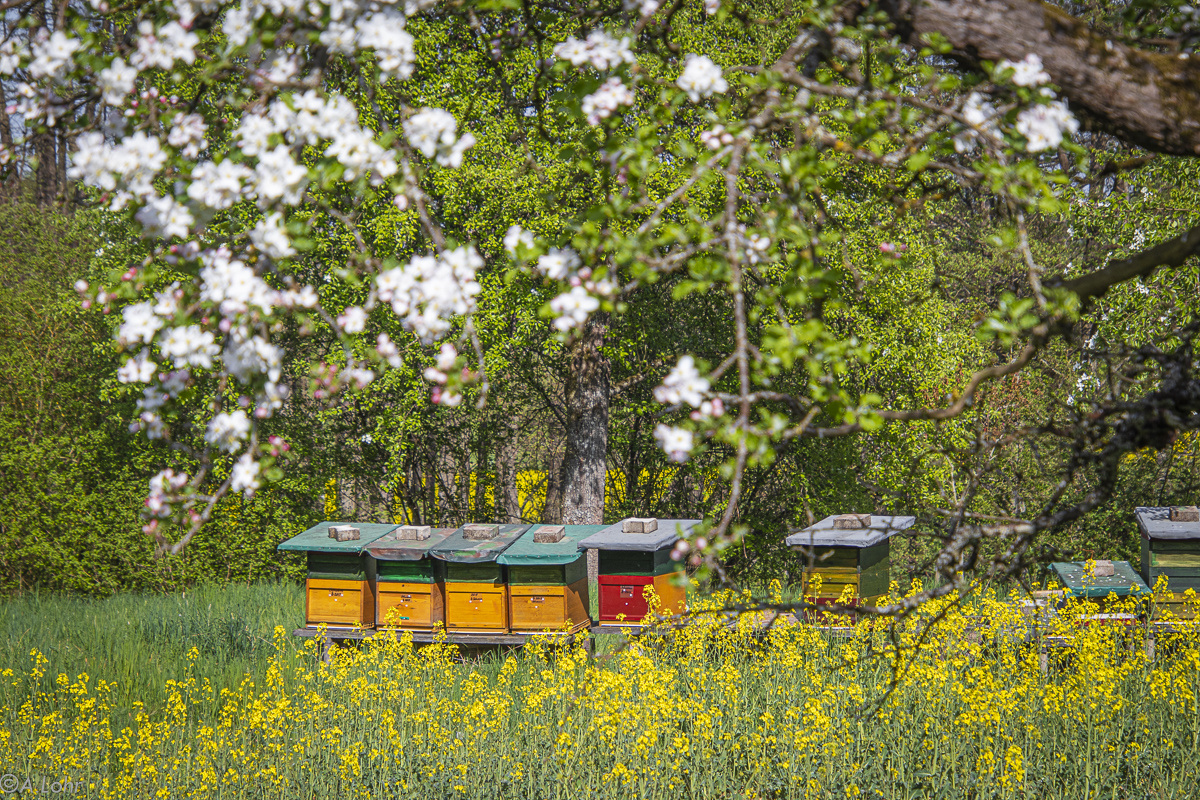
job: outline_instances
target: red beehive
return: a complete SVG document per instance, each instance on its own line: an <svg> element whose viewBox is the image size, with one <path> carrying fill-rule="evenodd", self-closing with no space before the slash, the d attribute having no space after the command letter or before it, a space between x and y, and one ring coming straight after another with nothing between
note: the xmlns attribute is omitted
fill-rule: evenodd
<svg viewBox="0 0 1200 800"><path fill-rule="evenodd" d="M630 519L608 527L580 542L583 549L599 549L599 622L604 623L639 625L651 610L647 594L658 595L657 614L668 616L683 612L686 607L686 591L676 583L678 565L670 561L670 552L680 537L699 522L694 520L652 520Z"/></svg>

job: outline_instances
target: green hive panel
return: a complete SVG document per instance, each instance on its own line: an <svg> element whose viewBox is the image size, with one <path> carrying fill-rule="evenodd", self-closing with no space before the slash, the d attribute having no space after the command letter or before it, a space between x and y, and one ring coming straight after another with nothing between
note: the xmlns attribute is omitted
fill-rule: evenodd
<svg viewBox="0 0 1200 800"><path fill-rule="evenodd" d="M318 524L278 545L277 549L283 551L300 551L351 554L358 555L370 544L396 528L395 524L344 522L327 522ZM329 537L329 529L333 526L349 526L359 529L360 538L341 542Z"/></svg>
<svg viewBox="0 0 1200 800"><path fill-rule="evenodd" d="M433 583L437 581L440 573L439 562L428 558L415 561L378 561L377 566L377 580L382 581L416 583Z"/></svg>
<svg viewBox="0 0 1200 800"><path fill-rule="evenodd" d="M508 567L508 581L510 585L546 585L551 586L570 585L586 578L587 574L586 556L581 554L573 563L562 565L512 565Z"/></svg>
<svg viewBox="0 0 1200 800"><path fill-rule="evenodd" d="M612 575L655 576L676 572L677 564L670 559L670 549L662 549L653 552L610 550L600 550L598 568L599 574Z"/></svg>
<svg viewBox="0 0 1200 800"><path fill-rule="evenodd" d="M505 583L504 567L496 562L466 563L446 562L445 567L445 582L470 583L486 583L501 584Z"/></svg>
<svg viewBox="0 0 1200 800"><path fill-rule="evenodd" d="M361 555L353 554L314 552L309 551L307 555L307 570L309 579L358 580L365 580L367 576L367 559Z"/></svg>

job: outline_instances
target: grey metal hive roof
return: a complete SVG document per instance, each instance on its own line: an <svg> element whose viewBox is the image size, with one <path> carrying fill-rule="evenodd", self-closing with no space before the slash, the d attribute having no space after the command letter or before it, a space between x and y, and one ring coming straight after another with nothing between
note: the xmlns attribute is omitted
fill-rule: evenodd
<svg viewBox="0 0 1200 800"><path fill-rule="evenodd" d="M401 540L397 538L400 526L395 526L394 530L376 540L366 547L367 552L378 560L387 561L416 561L428 557L430 549L440 544L457 530L456 528L431 528L430 538L425 540Z"/></svg>
<svg viewBox="0 0 1200 800"><path fill-rule="evenodd" d="M1135 513L1142 535L1149 539L1188 540L1193 539L1200 540L1200 522L1171 522L1169 518L1170 512L1170 507L1136 507Z"/></svg>
<svg viewBox="0 0 1200 800"><path fill-rule="evenodd" d="M653 552L671 546L694 527L700 524L700 520L672 519L658 519L658 529L650 533L624 533L622 528L623 522L617 522L584 539L579 546L583 549Z"/></svg>
<svg viewBox="0 0 1200 800"><path fill-rule="evenodd" d="M827 547L847 547L860 548L871 547L912 526L915 522L915 516L882 516L872 515L870 527L857 529L834 529L834 521L837 515L831 515L810 526L791 534L786 539L786 544L793 548L818 546Z"/></svg>

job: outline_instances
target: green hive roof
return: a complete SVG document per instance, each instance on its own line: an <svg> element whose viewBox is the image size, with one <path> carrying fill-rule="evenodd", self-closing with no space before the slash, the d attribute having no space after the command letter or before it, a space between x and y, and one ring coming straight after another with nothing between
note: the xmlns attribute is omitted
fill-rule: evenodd
<svg viewBox="0 0 1200 800"><path fill-rule="evenodd" d="M572 563L580 557L582 540L605 529L605 525L564 525L564 539L555 543L535 543L533 538L542 525L534 525L496 559L499 563L509 565L559 565Z"/></svg>
<svg viewBox="0 0 1200 800"><path fill-rule="evenodd" d="M278 545L276 549L284 551L303 551L360 554L370 543L398 527L393 523L382 524L376 523L338 522L327 521L318 524ZM341 542L329 537L328 532L330 526L346 525L360 529L360 539Z"/></svg>
<svg viewBox="0 0 1200 800"><path fill-rule="evenodd" d="M1100 598L1107 597L1111 592L1121 596L1149 594L1150 590L1142 579L1127 561L1113 561L1114 576L1090 576L1084 581L1084 562L1054 562L1049 566L1061 584L1073 597Z"/></svg>

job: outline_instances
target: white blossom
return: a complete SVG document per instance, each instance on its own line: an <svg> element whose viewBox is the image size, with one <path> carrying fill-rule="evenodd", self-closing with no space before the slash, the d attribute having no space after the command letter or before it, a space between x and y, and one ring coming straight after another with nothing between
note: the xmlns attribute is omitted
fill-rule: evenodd
<svg viewBox="0 0 1200 800"><path fill-rule="evenodd" d="M704 400L704 394L708 392L710 385L708 380L700 375L691 355L684 355L659 386L654 389L655 400L660 403L673 405L683 402L698 408Z"/></svg>
<svg viewBox="0 0 1200 800"><path fill-rule="evenodd" d="M1031 87L1050 82L1050 75L1043 70L1043 63L1040 57L1034 53L1028 53L1022 61L1014 62L1004 59L997 64L997 71L1001 72L1008 69L1013 69L1011 80L1014 85Z"/></svg>
<svg viewBox="0 0 1200 800"><path fill-rule="evenodd" d="M599 308L599 300L591 295L581 286L575 286L569 292L563 293L551 300L550 305L551 311L557 315L553 325L560 331L567 331L582 326L586 321L590 313Z"/></svg>
<svg viewBox="0 0 1200 800"><path fill-rule="evenodd" d="M523 229L520 225L514 224L507 231L503 241L503 245L506 251L516 258L519 247L532 248L536 244L531 233Z"/></svg>
<svg viewBox="0 0 1200 800"><path fill-rule="evenodd" d="M1071 113L1063 101L1053 101L1047 104L1033 106L1021 112L1017 117L1016 130L1027 138L1027 151L1038 152L1058 147L1064 137L1078 131L1079 123Z"/></svg>
<svg viewBox="0 0 1200 800"><path fill-rule="evenodd" d="M355 26L358 32L358 47L374 49L380 70L384 73L403 80L412 76L415 60L415 43L413 37L404 29L405 17L389 9L359 19Z"/></svg>
<svg viewBox="0 0 1200 800"><path fill-rule="evenodd" d="M380 357L386 359L392 368L399 369L403 364L398 348L388 335L387 333L380 333L377 338L376 350Z"/></svg>
<svg viewBox="0 0 1200 800"><path fill-rule="evenodd" d="M276 211L268 215L257 223L249 233L254 246L271 258L276 260L295 256L296 252L283 225L281 212Z"/></svg>
<svg viewBox="0 0 1200 800"><path fill-rule="evenodd" d="M671 461L679 463L687 461L694 446L693 435L689 430L659 423L655 428L654 435L660 446L667 454Z"/></svg>
<svg viewBox="0 0 1200 800"><path fill-rule="evenodd" d="M20 65L23 54L23 44L18 40L14 38L9 38L0 43L0 74L7 75L12 75Z"/></svg>
<svg viewBox="0 0 1200 800"><path fill-rule="evenodd" d="M965 153L974 149L980 130L987 132L996 132L996 126L995 119L997 115L996 109L978 92L972 92L964 103L962 109L962 114L965 120L971 127L963 130L955 136L954 142L957 153Z"/></svg>
<svg viewBox="0 0 1200 800"><path fill-rule="evenodd" d="M235 47L241 47L245 45L253 31L253 21L251 13L247 5L236 8L231 8L227 11L222 24L222 29L228 41Z"/></svg>
<svg viewBox="0 0 1200 800"><path fill-rule="evenodd" d="M623 63L632 63L636 60L630 48L630 37L624 37L619 41L601 29L591 33L584 42L572 37L555 47L553 52L555 56L571 62L574 66L579 67L590 64L598 70L605 71L618 67Z"/></svg>
<svg viewBox="0 0 1200 800"><path fill-rule="evenodd" d="M254 175L257 193L261 201L268 205L280 200L286 204L294 205L300 202L304 182L307 177L307 170L292 159L289 149L283 145L261 154Z"/></svg>
<svg viewBox="0 0 1200 800"><path fill-rule="evenodd" d="M277 295L243 262L234 258L226 248L201 253L201 259L205 265L200 271L201 284L200 299L217 305L222 315L228 317L246 313L255 307L266 313L270 313Z"/></svg>
<svg viewBox="0 0 1200 800"><path fill-rule="evenodd" d="M719 9L721 4L720 0L703 0L703 3L706 14L710 15L715 15Z"/></svg>
<svg viewBox="0 0 1200 800"><path fill-rule="evenodd" d="M149 383L153 378L158 365L149 359L146 353L142 352L135 358L129 358L118 371L117 376L119 383Z"/></svg>
<svg viewBox="0 0 1200 800"><path fill-rule="evenodd" d="M717 93L723 92L729 87L722 74L720 67L707 57L693 54L688 54L683 70L677 81L677 85L686 92L693 103Z"/></svg>
<svg viewBox="0 0 1200 800"><path fill-rule="evenodd" d="M235 134L243 153L249 156L257 156L268 150L270 137L277 132L275 126L271 120L256 114L246 114L242 118Z"/></svg>
<svg viewBox="0 0 1200 800"><path fill-rule="evenodd" d="M28 67L30 75L33 79L56 78L60 77L72 60L73 54L82 46L79 40L67 36L61 31L55 31L50 36L34 42L31 49L33 58Z"/></svg>
<svg viewBox="0 0 1200 800"><path fill-rule="evenodd" d="M474 312L476 305L475 298L481 290L475 273L483 266L483 260L473 247L467 246L435 256L416 256L406 265L385 271L376 277L376 286L379 299L390 303L394 313L424 341L429 342L439 337L449 330L449 318Z"/></svg>
<svg viewBox="0 0 1200 800"><path fill-rule="evenodd" d="M199 42L198 36L182 27L178 22L172 21L156 31L152 22L145 20L139 23L137 45L137 51L131 56L131 63L140 70L155 68L170 69L178 59L189 65L195 62L194 49Z"/></svg>
<svg viewBox="0 0 1200 800"><path fill-rule="evenodd" d="M247 452L240 457L231 470L230 481L230 489L235 492L243 492L245 496L249 497L259 488L260 484L258 477L262 465L254 460L251 454Z"/></svg>
<svg viewBox="0 0 1200 800"><path fill-rule="evenodd" d="M636 8L640 16L645 17L656 13L660 7L660 0L624 0L623 4L623 8L628 11Z"/></svg>
<svg viewBox="0 0 1200 800"><path fill-rule="evenodd" d="M123 105L134 88L138 70L126 64L122 58L116 57L107 68L98 73L98 84L101 90L104 103L114 107Z"/></svg>
<svg viewBox="0 0 1200 800"><path fill-rule="evenodd" d="M475 137L468 132L461 137L457 137L457 123L453 115L443 109L425 108L405 121L403 126L406 137L411 145L428 158L435 158L440 165L455 168L460 167L465 151L475 144Z"/></svg>
<svg viewBox="0 0 1200 800"><path fill-rule="evenodd" d="M365 329L367 320L367 313L363 308L356 306L348 306L337 319L337 322L344 332L350 334L362 333Z"/></svg>
<svg viewBox="0 0 1200 800"><path fill-rule="evenodd" d="M635 99L633 94L619 78L614 77L609 79L594 92L583 99L582 110L588 122L593 125L597 125L601 120L609 117L622 105L629 106L633 105Z"/></svg>
<svg viewBox="0 0 1200 800"><path fill-rule="evenodd" d="M166 469L153 476L149 482L149 493L145 501L145 505L149 516L156 518L166 518L170 516L169 495L176 493L188 483L188 475L184 473L176 473L170 469Z"/></svg>
<svg viewBox="0 0 1200 800"><path fill-rule="evenodd" d="M197 114L179 114L174 120L172 128L167 139L168 144L180 151L181 155L187 158L194 158L198 156L200 149L208 145L204 138L207 131L207 126L201 116Z"/></svg>
<svg viewBox="0 0 1200 800"><path fill-rule="evenodd" d="M243 183L251 177L250 168L227 159L219 163L208 161L197 164L191 171L191 183L188 188L187 193L190 198L205 206L215 209L223 209L228 208L241 199L244 192Z"/></svg>
<svg viewBox="0 0 1200 800"><path fill-rule="evenodd" d="M579 257L574 250L556 248L539 258L536 267L539 273L553 280L566 280L574 270L578 268L580 261Z"/></svg>
<svg viewBox="0 0 1200 800"><path fill-rule="evenodd" d="M163 325L162 320L155 315L152 302L141 302L126 306L122 311L123 323L120 327L117 338L121 344L127 345L139 342L148 344L152 341L155 334Z"/></svg>
<svg viewBox="0 0 1200 800"><path fill-rule="evenodd" d="M220 352L212 333L203 329L198 324L168 328L159 338L159 347L164 356L171 358L175 365L211 369L213 365L213 358Z"/></svg>
<svg viewBox="0 0 1200 800"><path fill-rule="evenodd" d="M702 144L709 149L714 151L718 150L723 146L731 144L734 139L733 135L727 131L723 125L718 124L711 129L700 133L699 138Z"/></svg>
<svg viewBox="0 0 1200 800"><path fill-rule="evenodd" d="M178 203L172 196L152 198L134 216L141 225L145 233L153 236L186 238L194 221L192 214L186 207Z"/></svg>
<svg viewBox="0 0 1200 800"><path fill-rule="evenodd" d="M250 430L250 421L245 411L239 409L231 413L222 412L213 418L207 428L205 435L206 442L228 452L235 452L240 447L240 443L248 437Z"/></svg>
<svg viewBox="0 0 1200 800"><path fill-rule="evenodd" d="M243 384L248 384L258 375L266 375L269 381L276 382L280 380L283 354L280 348L272 344L259 335L249 336L244 327L235 330L223 354L223 360L226 371Z"/></svg>
<svg viewBox="0 0 1200 800"><path fill-rule="evenodd" d="M78 136L76 140L77 151L68 170L68 177L80 180L87 184L110 192L122 185L126 186L132 194L145 198L156 196L152 181L166 161L167 155L158 139L141 131L136 132L115 145L109 145L101 132L89 131Z"/></svg>

